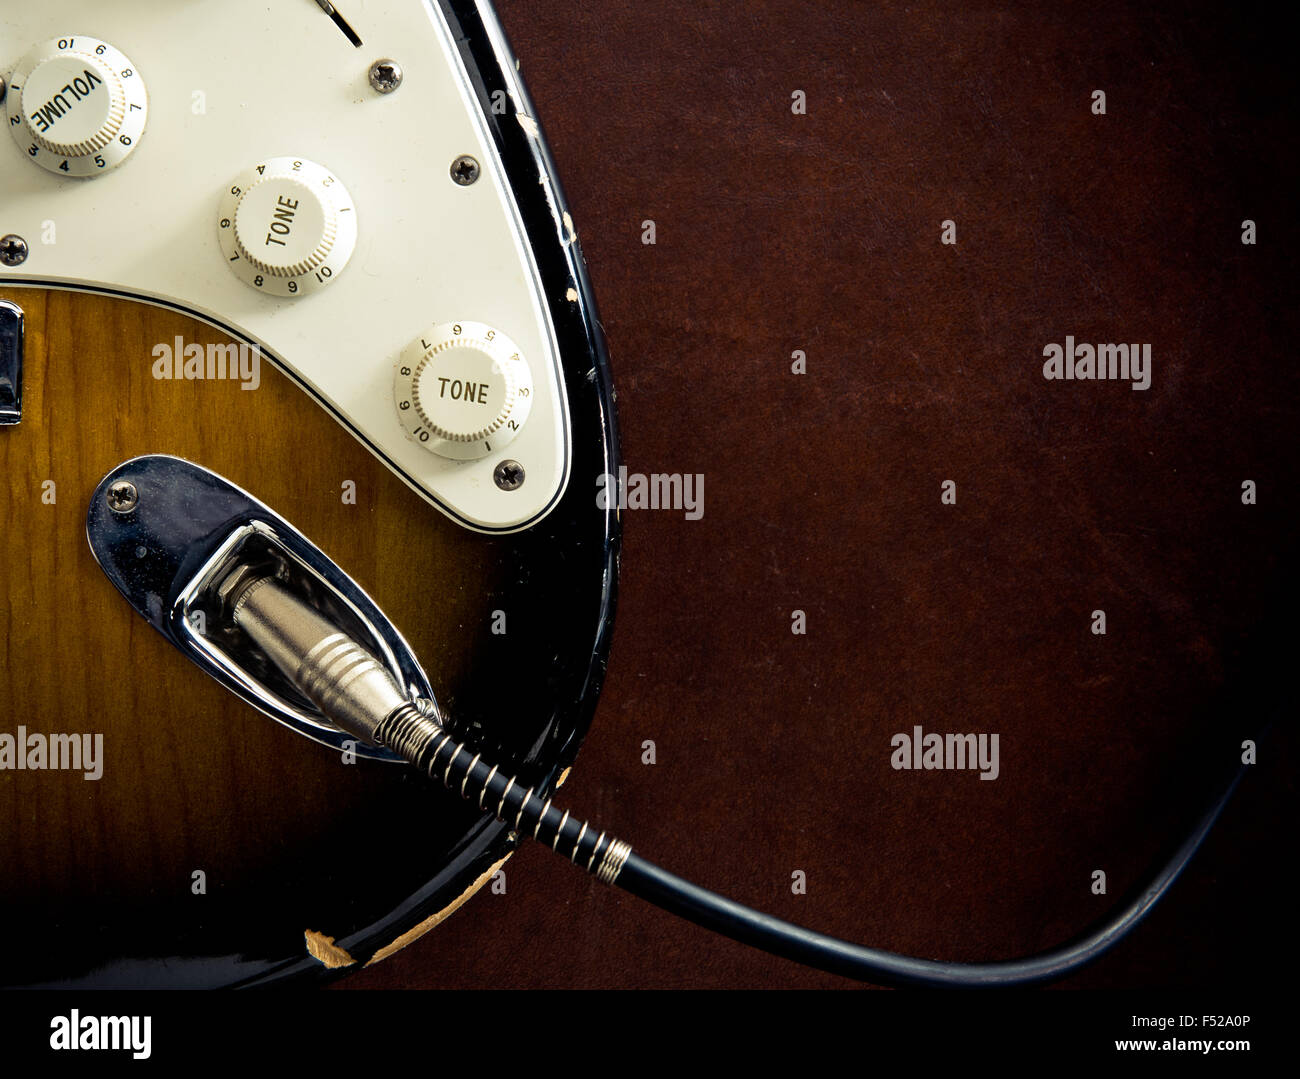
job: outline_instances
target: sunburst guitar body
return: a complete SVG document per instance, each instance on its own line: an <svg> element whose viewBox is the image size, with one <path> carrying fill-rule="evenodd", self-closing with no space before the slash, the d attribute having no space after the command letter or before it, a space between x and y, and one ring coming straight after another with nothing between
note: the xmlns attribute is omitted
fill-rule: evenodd
<svg viewBox="0 0 1300 1079"><path fill-rule="evenodd" d="M218 474L286 519L371 597L426 665L431 689L453 725L542 791L562 783L589 723L607 658L617 571L618 517L596 501L596 479L619 465L609 375L573 225L506 41L486 5L407 0L348 23L313 6L50 2L0 12L0 68L6 78L0 163L0 661L0 908L16 926L0 961L0 982L11 985L228 986L316 978L379 960L429 928L486 882L514 847L510 829L453 800L433 800L411 769L271 719L187 659L118 593L86 540L89 504L107 473L144 455L170 455ZM168 496L144 485L103 512L148 515ZM158 553L144 540L135 552L144 566Z"/></svg>

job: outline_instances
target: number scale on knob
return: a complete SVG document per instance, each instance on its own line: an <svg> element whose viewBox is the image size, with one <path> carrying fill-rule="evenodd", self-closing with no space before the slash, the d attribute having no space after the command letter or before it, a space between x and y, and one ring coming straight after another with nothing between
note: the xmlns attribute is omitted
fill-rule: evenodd
<svg viewBox="0 0 1300 1079"><path fill-rule="evenodd" d="M481 322L438 323L404 350L395 368L394 390L399 419L409 438L437 455L456 460L477 460L509 445L522 428L532 407L533 383L530 368L516 344L503 333Z"/></svg>
<svg viewBox="0 0 1300 1079"><path fill-rule="evenodd" d="M231 270L253 288L279 297L297 297L320 289L336 279L348 262L357 242L357 207L342 182L320 164L298 158L284 157L269 159L239 175L222 196L218 222L221 249Z"/></svg>
<svg viewBox="0 0 1300 1079"><path fill-rule="evenodd" d="M31 161L54 174L82 178L97 176L118 166L134 151L144 131L148 116L148 96L144 81L131 61L120 50L97 38L79 35L53 39L33 49L22 60L9 81L7 112L10 134Z"/></svg>

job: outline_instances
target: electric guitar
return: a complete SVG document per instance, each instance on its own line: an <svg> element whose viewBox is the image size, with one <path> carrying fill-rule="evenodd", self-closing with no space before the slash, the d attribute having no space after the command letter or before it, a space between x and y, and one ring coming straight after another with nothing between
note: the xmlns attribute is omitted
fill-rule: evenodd
<svg viewBox="0 0 1300 1079"><path fill-rule="evenodd" d="M236 484L310 538L383 610L412 656L438 657L430 688L455 724L544 791L562 782L590 722L608 651L617 577L618 512L597 507L587 477L618 470L618 444L608 369L574 226L504 37L487 4L402 2L364 15L292 2L240 13L229 4L97 6L59 0L0 12L6 143L0 150L0 404L0 522L2 910L27 927L0 964L4 984L215 986L309 977L390 954L465 901L512 851L511 830L466 807L438 808L401 765L320 725L293 692L245 686L243 704L138 619L97 565L84 528L92 492L118 464L153 453L194 462ZM133 503L98 501L110 519L139 523L130 574L167 558L158 520L191 512L132 471ZM231 684L257 680L215 644L205 660ZM207 649L198 611L180 629Z"/></svg>
<svg viewBox="0 0 1300 1079"><path fill-rule="evenodd" d="M1225 765L1255 767L1257 720L1276 710L1293 586L1286 421L1296 410L1269 346L1294 320L1276 299L1287 258L1252 230L1283 202L1272 168L1237 191L1233 164L1281 144L1225 108L1221 136L1170 104L1205 90L1195 62L1214 35L1148 13L1131 36L1097 30L1110 97L1074 85L1072 15L1018 14L1010 37L972 16L944 21L950 52L911 48L934 31L922 13L761 11L727 29L735 70L712 52L708 13L684 36L631 9L540 14L528 31L556 52L577 33L617 56L595 136L566 115L564 168L619 190L598 246L601 294L617 297L638 462L662 461L681 483L624 467L602 334L573 221L514 54L483 0L406 0L388 5L113 5L54 0L0 16L5 144L0 149L0 842L0 907L11 919L0 983L29 986L245 986L353 975L348 985L422 980L435 953L468 980L544 979L562 959L590 983L693 984L699 930L658 924L621 943L627 975L604 948L548 943L549 898L512 884L507 900L529 918L472 918L383 964L491 882L529 835L608 880L626 855L550 809L571 767L609 777L575 799L695 875L783 918L917 954L975 962L1041 950L1109 912L1204 803ZM352 735L229 624L250 590L249 566L312 602L471 750L432 752L424 770L470 804L435 791L389 747ZM577 759L606 672L624 510L660 557L628 584L635 618L611 712L637 721ZM716 984L789 983L792 968L721 945L700 966ZM571 75L540 61L528 78L563 103ZM1207 290L1240 316L1215 318Z"/></svg>

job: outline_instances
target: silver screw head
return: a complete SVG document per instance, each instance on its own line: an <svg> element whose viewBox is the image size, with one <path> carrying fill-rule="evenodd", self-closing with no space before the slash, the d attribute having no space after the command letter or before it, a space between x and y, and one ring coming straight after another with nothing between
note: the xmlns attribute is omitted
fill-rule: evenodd
<svg viewBox="0 0 1300 1079"><path fill-rule="evenodd" d="M478 161L470 155L461 155L456 158L451 167L450 173L454 181L461 186L469 186L476 182L480 174L480 166Z"/></svg>
<svg viewBox="0 0 1300 1079"><path fill-rule="evenodd" d="M137 487L129 481L120 480L113 483L106 492L106 501L112 511L119 514L127 514L136 508L139 502L139 495Z"/></svg>
<svg viewBox="0 0 1300 1079"><path fill-rule="evenodd" d="M512 491L521 487L525 479L525 471L522 465L517 461L508 459L499 463L494 470L494 481L499 488L505 491Z"/></svg>
<svg viewBox="0 0 1300 1079"><path fill-rule="evenodd" d="M13 233L0 238L0 264L10 267L21 265L28 257L29 249L25 239Z"/></svg>
<svg viewBox="0 0 1300 1079"><path fill-rule="evenodd" d="M401 66L391 59L382 59L375 62L369 70L369 80L373 89L381 94L389 94L393 92L401 85L403 78Z"/></svg>
<svg viewBox="0 0 1300 1079"><path fill-rule="evenodd" d="M7 90L7 84L4 77L0 75L0 103L4 100Z"/></svg>

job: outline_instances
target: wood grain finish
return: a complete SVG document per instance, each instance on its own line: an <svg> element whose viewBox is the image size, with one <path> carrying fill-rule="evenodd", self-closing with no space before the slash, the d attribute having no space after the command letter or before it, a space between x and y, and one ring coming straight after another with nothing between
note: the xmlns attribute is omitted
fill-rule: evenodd
<svg viewBox="0 0 1300 1079"><path fill-rule="evenodd" d="M83 531L88 497L105 473L127 458L150 452L182 456L228 477L289 519L360 583L406 636L424 662L443 705L472 718L508 706L493 731L506 756L521 761L551 720L553 696L541 692L554 650L548 640L542 661L515 655L555 629L525 608L565 581L564 572L543 578L541 590L515 589L531 538L483 537L458 527L405 486L287 377L263 362L260 388L244 391L236 381L158 381L151 372L155 344L223 342L221 334L183 315L141 303L77 293L6 288L26 315L25 411L20 425L0 430L0 710L6 731L103 733L105 761L98 782L67 771L0 772L0 906L33 933L10 948L0 982L80 977L100 965L161 956L193 957L197 979L208 962L270 962L302 950L302 933L311 928L338 938L372 923L420 888L477 824L476 813L432 798L397 765L350 764L247 707L188 662L130 608L93 560ZM530 702L493 692L505 662ZM512 644L489 634L491 611L509 610ZM206 873L207 895L191 894L195 870ZM129 963L107 977L117 983L135 978ZM356 504L344 502L344 481L355 483Z"/></svg>

